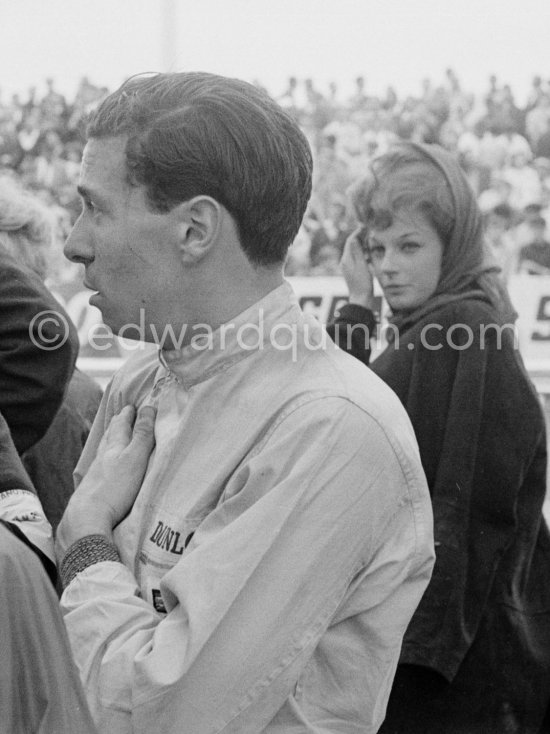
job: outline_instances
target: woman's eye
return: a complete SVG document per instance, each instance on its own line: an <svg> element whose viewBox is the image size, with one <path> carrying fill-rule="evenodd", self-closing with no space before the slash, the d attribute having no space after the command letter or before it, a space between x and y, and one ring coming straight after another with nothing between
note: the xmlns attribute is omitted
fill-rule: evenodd
<svg viewBox="0 0 550 734"><path fill-rule="evenodd" d="M371 246L369 249L369 253L372 259L379 259L383 258L384 254L384 248L380 246Z"/></svg>
<svg viewBox="0 0 550 734"><path fill-rule="evenodd" d="M414 242L404 242L406 243L402 243L401 248L404 252L413 252L417 250L420 246L418 243Z"/></svg>

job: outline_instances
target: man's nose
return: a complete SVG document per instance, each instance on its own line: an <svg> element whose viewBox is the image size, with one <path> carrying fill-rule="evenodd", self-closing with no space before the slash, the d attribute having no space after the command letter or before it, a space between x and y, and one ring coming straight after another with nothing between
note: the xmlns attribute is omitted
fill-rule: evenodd
<svg viewBox="0 0 550 734"><path fill-rule="evenodd" d="M93 250L89 236L80 218L79 218L73 227L66 241L64 248L64 254L66 258L73 262L86 264L94 260Z"/></svg>

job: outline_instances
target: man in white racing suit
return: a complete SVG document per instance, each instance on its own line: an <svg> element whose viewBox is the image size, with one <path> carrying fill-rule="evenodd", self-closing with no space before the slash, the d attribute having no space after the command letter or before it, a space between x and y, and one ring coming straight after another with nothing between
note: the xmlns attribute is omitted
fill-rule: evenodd
<svg viewBox="0 0 550 734"><path fill-rule="evenodd" d="M243 82L200 72L133 77L104 101L90 122L79 187L84 209L65 247L69 259L84 264L92 299L113 331L159 345L159 350L143 349L128 361L109 386L77 470L78 486L58 530L58 551L65 587L62 604L69 636L96 724L102 733L321 733L376 732L382 720L404 632L427 584L433 563L432 519L427 488L410 422L395 395L369 370L334 346L318 322L302 313L282 273L286 252L300 225L311 189L311 153L301 130L266 94ZM154 423L155 448L141 440Z"/></svg>

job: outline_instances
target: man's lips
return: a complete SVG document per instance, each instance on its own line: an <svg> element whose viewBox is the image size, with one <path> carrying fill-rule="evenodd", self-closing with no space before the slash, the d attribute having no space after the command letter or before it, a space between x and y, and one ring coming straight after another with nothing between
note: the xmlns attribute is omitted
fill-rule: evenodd
<svg viewBox="0 0 550 734"><path fill-rule="evenodd" d="M89 302L92 306L97 304L100 298L100 294L96 287L92 285L89 281L85 279L83 283L86 289L92 291L89 298Z"/></svg>
<svg viewBox="0 0 550 734"><path fill-rule="evenodd" d="M98 292L98 289L94 286L89 283L89 281L85 280L84 279L83 284L85 288L95 292Z"/></svg>

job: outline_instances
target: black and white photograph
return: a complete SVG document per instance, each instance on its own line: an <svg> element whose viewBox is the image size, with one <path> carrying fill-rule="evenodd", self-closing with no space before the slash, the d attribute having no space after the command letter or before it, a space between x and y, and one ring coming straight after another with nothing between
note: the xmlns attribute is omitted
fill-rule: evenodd
<svg viewBox="0 0 550 734"><path fill-rule="evenodd" d="M550 1L544 0L183 0L0 0L0 597L0 734L550 734L550 506L548 458L550 427Z"/></svg>

